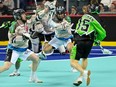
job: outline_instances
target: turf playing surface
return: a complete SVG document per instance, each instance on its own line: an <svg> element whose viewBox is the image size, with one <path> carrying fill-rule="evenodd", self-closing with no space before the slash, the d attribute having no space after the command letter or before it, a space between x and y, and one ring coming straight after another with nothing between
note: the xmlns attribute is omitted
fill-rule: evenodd
<svg viewBox="0 0 116 87"><path fill-rule="evenodd" d="M28 81L30 74L30 68L27 66L31 63L30 61L26 61L22 62L20 70L22 76L12 77L7 76L14 70L14 66L12 66L9 70L2 73L0 73L0 87L33 87L75 87L72 83L76 80L79 75L79 72L75 73L74 74L71 70L70 63L69 59L65 59L67 60L47 60L41 61L39 68L38 66L37 74L39 78L39 79L43 80L43 83L29 83ZM116 87L116 56L106 56L108 57L93 58L89 58L89 62L87 63L89 64L87 69L90 69L91 71L91 82L89 86L90 87ZM80 84L80 87L85 87L86 85L84 80L81 86ZM0 65L3 65L3 61L0 61Z"/></svg>

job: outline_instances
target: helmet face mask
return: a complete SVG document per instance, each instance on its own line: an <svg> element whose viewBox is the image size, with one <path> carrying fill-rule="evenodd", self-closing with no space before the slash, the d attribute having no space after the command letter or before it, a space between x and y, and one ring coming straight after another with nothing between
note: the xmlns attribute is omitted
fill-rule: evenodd
<svg viewBox="0 0 116 87"><path fill-rule="evenodd" d="M60 6L56 7L56 16L58 20L62 21L65 16L65 8L63 6Z"/></svg>
<svg viewBox="0 0 116 87"><path fill-rule="evenodd" d="M61 14L65 14L65 13L61 11L59 11L57 12L55 13L59 15Z"/></svg>
<svg viewBox="0 0 116 87"><path fill-rule="evenodd" d="M13 15L15 20L24 20L22 19L26 20L24 17L25 13L26 12L22 9L18 9L13 11Z"/></svg>
<svg viewBox="0 0 116 87"><path fill-rule="evenodd" d="M100 12L100 6L98 5L92 4L91 6L90 4L89 11L90 13L99 14Z"/></svg>

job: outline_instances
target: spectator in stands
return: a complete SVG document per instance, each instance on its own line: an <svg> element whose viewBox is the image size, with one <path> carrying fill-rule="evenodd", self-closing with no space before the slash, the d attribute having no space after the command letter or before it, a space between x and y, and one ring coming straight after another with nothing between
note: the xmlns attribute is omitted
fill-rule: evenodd
<svg viewBox="0 0 116 87"><path fill-rule="evenodd" d="M90 4L99 4L98 0L90 0Z"/></svg>
<svg viewBox="0 0 116 87"><path fill-rule="evenodd" d="M98 0L98 3L101 3L101 0Z"/></svg>
<svg viewBox="0 0 116 87"><path fill-rule="evenodd" d="M71 7L70 15L77 15L77 8L74 6Z"/></svg>
<svg viewBox="0 0 116 87"><path fill-rule="evenodd" d="M100 12L108 11L108 6L104 6L104 4L100 1L102 0L92 0L90 1L90 5L93 4L99 4L100 8Z"/></svg>
<svg viewBox="0 0 116 87"><path fill-rule="evenodd" d="M89 4L91 0L77 0L77 5L78 11L81 15L83 12L82 13L82 8L84 5L88 5Z"/></svg>
<svg viewBox="0 0 116 87"><path fill-rule="evenodd" d="M116 0L115 0L113 1L112 2L110 8L111 13L112 12L116 12Z"/></svg>
<svg viewBox="0 0 116 87"><path fill-rule="evenodd" d="M87 14L88 12L88 6L86 5L82 7L83 14Z"/></svg>
<svg viewBox="0 0 116 87"><path fill-rule="evenodd" d="M25 10L26 12L27 0L20 0L20 8Z"/></svg>
<svg viewBox="0 0 116 87"><path fill-rule="evenodd" d="M3 15L11 15L12 14L12 10L11 10L6 6L4 5L2 1L0 1L0 14Z"/></svg>
<svg viewBox="0 0 116 87"><path fill-rule="evenodd" d="M10 9L14 9L14 0L4 0L3 4L9 8Z"/></svg>
<svg viewBox="0 0 116 87"><path fill-rule="evenodd" d="M100 12L104 12L105 11L104 4L102 3L99 4L100 8Z"/></svg>

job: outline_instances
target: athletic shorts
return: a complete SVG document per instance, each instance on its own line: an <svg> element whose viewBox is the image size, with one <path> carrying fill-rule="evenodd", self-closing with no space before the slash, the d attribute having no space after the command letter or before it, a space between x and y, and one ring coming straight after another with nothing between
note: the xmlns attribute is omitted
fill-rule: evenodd
<svg viewBox="0 0 116 87"><path fill-rule="evenodd" d="M15 64L18 59L19 58L24 61L33 53L32 51L28 49L24 52L19 52L14 50L8 49L7 51L7 55L5 61L8 61L12 63L13 64Z"/></svg>
<svg viewBox="0 0 116 87"><path fill-rule="evenodd" d="M64 45L66 47L68 44L69 43L71 42L71 39L65 40L61 40L55 37L51 39L48 44L49 44L55 48L56 49L60 47L62 45Z"/></svg>
<svg viewBox="0 0 116 87"><path fill-rule="evenodd" d="M88 56L91 50L93 45L93 41L89 40L84 40L86 41L78 41L75 43L77 46L76 51L76 55L75 59L78 60L80 60L80 58L85 58L85 60Z"/></svg>

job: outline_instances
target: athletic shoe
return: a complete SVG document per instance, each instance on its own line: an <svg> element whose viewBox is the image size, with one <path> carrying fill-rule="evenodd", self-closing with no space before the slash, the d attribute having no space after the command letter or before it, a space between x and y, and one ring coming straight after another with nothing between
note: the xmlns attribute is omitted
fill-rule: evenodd
<svg viewBox="0 0 116 87"><path fill-rule="evenodd" d="M29 68L32 68L32 64L31 65L30 63Z"/></svg>
<svg viewBox="0 0 116 87"><path fill-rule="evenodd" d="M43 81L38 79L37 77L30 77L29 82L32 83L43 83Z"/></svg>
<svg viewBox="0 0 116 87"><path fill-rule="evenodd" d="M46 55L42 52L41 52L39 53L38 54L39 58L42 59L47 59Z"/></svg>
<svg viewBox="0 0 116 87"><path fill-rule="evenodd" d="M91 73L89 69L88 71L84 71L83 78L85 79L87 87L90 83L90 75Z"/></svg>
<svg viewBox="0 0 116 87"><path fill-rule="evenodd" d="M78 72L78 70L72 67L71 70L71 71L75 73L76 72Z"/></svg>
<svg viewBox="0 0 116 87"><path fill-rule="evenodd" d="M20 76L20 73L18 72L14 72L8 75L11 77L14 76Z"/></svg>
<svg viewBox="0 0 116 87"><path fill-rule="evenodd" d="M78 86L83 83L82 82L83 77L81 75L73 84L73 85Z"/></svg>

